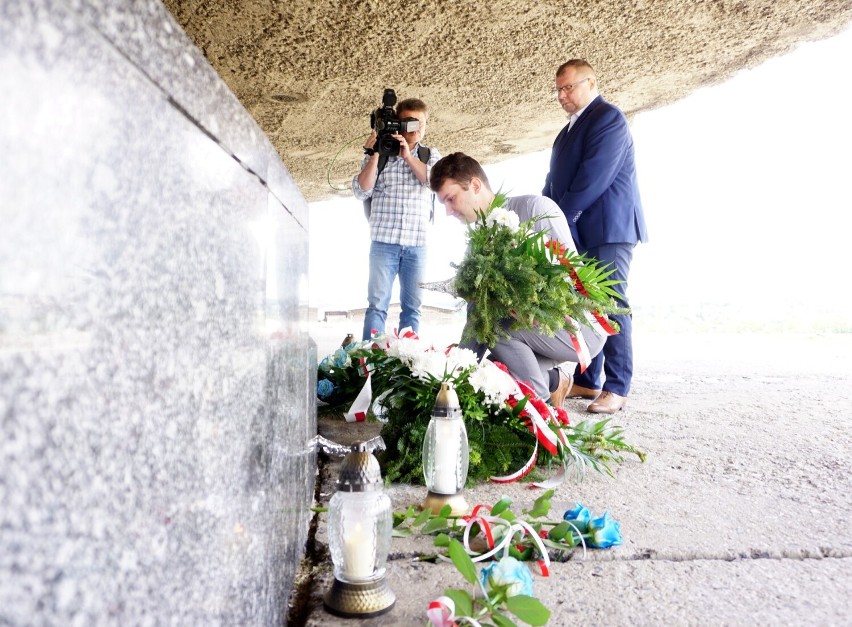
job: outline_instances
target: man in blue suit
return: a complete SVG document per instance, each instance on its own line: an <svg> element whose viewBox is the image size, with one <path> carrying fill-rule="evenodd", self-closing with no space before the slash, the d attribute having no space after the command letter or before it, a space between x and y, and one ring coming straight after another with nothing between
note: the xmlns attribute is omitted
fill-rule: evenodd
<svg viewBox="0 0 852 627"><path fill-rule="evenodd" d="M615 268L612 278L624 281L614 288L620 295L620 304L629 308L626 292L628 275L634 246L648 238L637 184L633 143L626 118L621 111L600 96L594 71L586 61L572 58L557 69L555 80L555 93L561 106L570 117L569 123L558 134L553 146L549 172L542 193L556 202L564 213L579 251ZM632 344L632 319L630 315L611 316L620 326L620 333L608 338L601 353L596 356L584 373L576 372L569 396L594 400L588 407L588 412L610 414L623 409L630 389L633 371ZM601 372L606 375L601 387Z"/></svg>

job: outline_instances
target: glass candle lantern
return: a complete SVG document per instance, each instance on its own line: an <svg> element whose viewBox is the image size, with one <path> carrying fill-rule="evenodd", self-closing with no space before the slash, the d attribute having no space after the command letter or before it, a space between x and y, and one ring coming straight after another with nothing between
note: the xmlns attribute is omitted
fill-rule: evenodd
<svg viewBox="0 0 852 627"><path fill-rule="evenodd" d="M469 460L469 450L466 430L457 394L449 384L443 383L438 393L424 440L422 455L424 477L429 493L424 505L436 513L446 504L450 504L455 515L466 512L467 506L461 493L466 483Z"/></svg>
<svg viewBox="0 0 852 627"><path fill-rule="evenodd" d="M392 511L390 499L384 492L379 463L363 442L357 442L343 461L336 487L337 491L331 498L328 513L328 540L334 568L334 582L324 601L326 609L336 615L348 617L365 617L379 615L391 609L395 602L395 596L385 583L385 564L390 546L392 527Z"/></svg>

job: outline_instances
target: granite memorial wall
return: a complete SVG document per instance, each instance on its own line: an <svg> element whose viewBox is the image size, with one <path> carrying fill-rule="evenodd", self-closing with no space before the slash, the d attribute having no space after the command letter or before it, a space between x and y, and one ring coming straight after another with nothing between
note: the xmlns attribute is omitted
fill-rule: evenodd
<svg viewBox="0 0 852 627"><path fill-rule="evenodd" d="M307 204L266 137L158 0L81 1L13 0L0 5L0 625L283 624L296 570L304 548L315 479L315 350L307 330Z"/></svg>

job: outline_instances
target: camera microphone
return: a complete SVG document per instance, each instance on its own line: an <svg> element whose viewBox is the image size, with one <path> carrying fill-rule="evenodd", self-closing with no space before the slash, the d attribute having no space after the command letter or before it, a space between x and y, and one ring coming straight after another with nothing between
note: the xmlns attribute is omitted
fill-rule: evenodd
<svg viewBox="0 0 852 627"><path fill-rule="evenodd" d="M388 88L384 90L382 102L384 107L392 107L396 105L397 101L397 97L393 89Z"/></svg>

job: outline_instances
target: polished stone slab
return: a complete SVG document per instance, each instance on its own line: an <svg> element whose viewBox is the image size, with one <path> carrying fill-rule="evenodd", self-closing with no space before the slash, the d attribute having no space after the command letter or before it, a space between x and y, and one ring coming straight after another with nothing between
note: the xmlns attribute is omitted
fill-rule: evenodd
<svg viewBox="0 0 852 627"><path fill-rule="evenodd" d="M169 12L156 0L126 0L115 3L105 3L94 0L74 0L71 4L82 21L124 55L174 102L175 106L228 151L249 170L258 176L284 206L303 226L307 227L307 205L289 173L268 138L223 81Z"/></svg>
<svg viewBox="0 0 852 627"><path fill-rule="evenodd" d="M266 179L288 180L250 117L214 73L184 71L199 57L159 2L122 2L110 5L47 1L0 4L0 153L4 158L0 189L0 565L0 624L281 624L305 540L315 475L315 348L307 330L307 237L303 198L294 187L271 190Z"/></svg>

